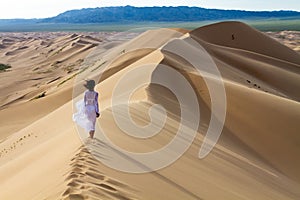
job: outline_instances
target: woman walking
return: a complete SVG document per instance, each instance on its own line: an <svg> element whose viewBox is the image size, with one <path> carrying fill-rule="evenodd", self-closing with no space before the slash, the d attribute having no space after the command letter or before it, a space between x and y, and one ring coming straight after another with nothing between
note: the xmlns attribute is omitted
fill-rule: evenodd
<svg viewBox="0 0 300 200"><path fill-rule="evenodd" d="M91 123L90 124L89 133L91 138L93 138L94 137L95 129L96 118L99 117L98 98L98 94L94 89L95 85L95 81L93 80L89 80L85 85L85 86L88 90L85 93L84 98L84 102L86 109L86 114L88 119Z"/></svg>
<svg viewBox="0 0 300 200"><path fill-rule="evenodd" d="M76 123L89 132L90 138L94 138L95 128L96 118L99 117L98 95L98 94L94 89L95 85L95 81L93 80L88 80L84 86L88 89L85 91L84 96L83 103L82 101L78 102L76 106L78 110L78 112L73 115L73 119Z"/></svg>

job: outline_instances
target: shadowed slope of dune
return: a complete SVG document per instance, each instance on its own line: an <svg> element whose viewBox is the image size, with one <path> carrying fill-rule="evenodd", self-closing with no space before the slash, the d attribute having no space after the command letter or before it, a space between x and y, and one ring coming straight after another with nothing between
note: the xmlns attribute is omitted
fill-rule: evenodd
<svg viewBox="0 0 300 200"><path fill-rule="evenodd" d="M231 22L226 22L200 28L191 32L191 36L201 43L211 54L214 59L217 60L218 66L222 74L230 82L226 86L226 90L228 101L227 122L226 126L240 139L275 167L288 175L293 179L300 180L300 175L299 170L300 164L297 159L297 155L300 151L299 145L298 122L300 118L299 102L300 98L299 94L300 86L300 55L272 39L241 23ZM232 80L232 75L231 71L237 75L240 80ZM235 35L235 39L231 38L231 33ZM222 32L215 30L221 28Z"/></svg>
<svg viewBox="0 0 300 200"><path fill-rule="evenodd" d="M182 156L170 165L151 173L133 174L122 172L106 166L109 164L126 165L144 169L150 169L146 163L129 156L119 149L108 145L97 127L95 141L86 140L87 134L77 130L71 118L73 112L71 100L51 113L12 135L0 144L0 184L4 192L0 194L1 199L14 199L22 196L23 199L172 199L278 199L299 199L300 177L299 168L300 138L298 133L300 116L299 92L300 86L299 55L291 50L244 24L233 22L226 22L203 27L186 34L178 32L163 30L148 31L133 40L116 47L105 54L99 48L99 57L95 56L96 62L81 73L74 87L78 89L74 95L76 101L81 98L80 93L85 90L82 86L84 78L96 79L102 74L96 89L100 94L101 117L97 121L109 139L117 146L129 152L152 152L165 146L176 136L180 121L181 110L179 106L192 115L194 111L190 105L180 105L175 95L166 88L151 82L160 75L164 64L183 75L195 91L201 112L201 119L197 133L191 145ZM196 53L196 47L189 43L190 38L195 39L211 55L223 77L227 99L227 108L226 119L221 137L212 152L202 160L198 158L199 149L202 144L212 115L219 115L211 111L211 97L204 79L215 80L207 68L202 69L203 74L199 74L187 60L167 50L168 44L190 54ZM124 107L129 107L130 116L135 123L144 126L152 122L153 130L160 127L160 122L165 113L158 107L152 107L155 114L151 122L148 109L155 104L162 104L166 110L166 120L158 134L146 139L132 137L119 127L114 118L114 113L126 120L127 113ZM128 101L116 105L112 103L114 89L122 77L143 66L147 66L142 74L134 74L127 79L117 97L131 93L130 88L143 81L149 83L139 87L130 97ZM163 79L182 89L175 78L165 73ZM185 144L192 134L188 130L184 136L179 138L179 143ZM60 95L71 91L71 83L67 82ZM126 124L127 129L133 134L137 130ZM40 101L52 100L54 93ZM83 137L85 146L82 146L78 133ZM170 155L176 154L178 149L170 149ZM28 177L29 185L20 181ZM169 156L163 155L159 160L166 160ZM65 40L73 39L78 36L74 35ZM40 175L47 173L48 177Z"/></svg>
<svg viewBox="0 0 300 200"><path fill-rule="evenodd" d="M239 22L225 22L217 24L209 25L195 30L190 33L192 38L193 38L202 44L211 54L214 58L234 69L240 77L237 77L242 84L247 84L257 89L299 101L300 100L299 87L300 59L298 53L279 43L263 34L248 26ZM215 30L218 28L225 31L219 32ZM232 34L235 34L234 39L232 38ZM226 73L224 75L226 78Z"/></svg>

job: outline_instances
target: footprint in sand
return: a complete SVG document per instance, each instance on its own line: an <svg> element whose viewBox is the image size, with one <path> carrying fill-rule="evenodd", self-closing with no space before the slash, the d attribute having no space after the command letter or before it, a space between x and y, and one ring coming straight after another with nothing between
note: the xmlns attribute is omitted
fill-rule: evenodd
<svg viewBox="0 0 300 200"><path fill-rule="evenodd" d="M118 192L116 191L118 190L113 187L109 185L102 183L101 184L97 184L98 186L106 190L114 192Z"/></svg>
<svg viewBox="0 0 300 200"><path fill-rule="evenodd" d="M67 199L72 200L84 200L85 199L82 195L78 194L72 194L68 196L66 200L69 200Z"/></svg>
<svg viewBox="0 0 300 200"><path fill-rule="evenodd" d="M92 172L88 172L84 173L88 176L89 176L98 180L104 180L105 176L103 175Z"/></svg>

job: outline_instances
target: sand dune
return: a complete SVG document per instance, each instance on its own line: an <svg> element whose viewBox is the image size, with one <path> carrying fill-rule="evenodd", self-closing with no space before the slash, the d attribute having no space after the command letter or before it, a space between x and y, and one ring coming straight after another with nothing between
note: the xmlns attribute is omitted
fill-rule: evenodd
<svg viewBox="0 0 300 200"><path fill-rule="evenodd" d="M299 54L281 44L277 42L273 39L258 31L240 22L224 22L211 25L205 26L195 30L191 31L191 36L196 39L201 39L212 44L244 50L257 53L297 64L300 64L299 58ZM221 34L215 29L223 29ZM279 51L283 49L285 51Z"/></svg>
<svg viewBox="0 0 300 200"><path fill-rule="evenodd" d="M37 96L41 93L45 92L50 88L56 85L60 80L63 77L78 70L83 60L95 47L101 43L106 43L109 41L102 41L106 33L101 34L89 33L94 37L88 37L84 34L52 33L29 33L25 34L19 33L11 33L7 34L3 33L1 35L0 43L3 47L0 51L0 59L2 63L8 63L12 66L11 70L4 74L0 74L1 78L1 91L0 108L7 107L7 105L14 104L26 101ZM14 84L17 82L22 83L23 84ZM16 92L20 95L15 95Z"/></svg>
<svg viewBox="0 0 300 200"><path fill-rule="evenodd" d="M113 42L107 38L116 33L82 33L77 34L65 33L0 33L0 42L4 47L0 52L0 57L1 63L9 63L13 67L5 73L0 73L0 108L1 112L0 117L1 134L0 139L4 138L14 132L23 128L64 104L72 99L72 79L83 65L91 65L96 61L89 59L91 63L88 63L83 59L92 52L96 50L96 44L101 44L100 47L107 45L114 46L120 44L115 38ZM14 56L5 56L6 53L22 47L25 45L30 47L18 53ZM78 40L86 41L86 44L78 46ZM105 47L99 49L95 52L105 51ZM26 112L29 110L35 110L35 112ZM22 113L22 115L17 115L14 113ZM37 107L42 109L36 109Z"/></svg>
<svg viewBox="0 0 300 200"><path fill-rule="evenodd" d="M76 59L90 51L94 50L82 64L85 68L77 74L76 82L68 81L58 87L59 81L71 78L60 71L47 80L51 82L45 97L28 101L31 90L21 92L17 95L5 96L0 113L1 125L0 162L0 182L1 188L0 199L229 199L300 199L300 162L298 158L300 151L299 123L300 117L300 55L296 52L252 28L244 24L236 22L225 22L201 27L188 33L183 30L171 30L165 29L148 31L127 42L121 41L103 43L96 49L94 45L103 41L75 34L35 41L22 41L29 47L24 49L14 45L17 39L3 39L1 43L7 50L0 52L15 52L11 55L17 62L19 55L29 57L33 42L36 47L45 46L49 63L57 61L63 61L55 64L63 66L67 63L75 63ZM223 77L227 102L226 118L222 134L212 152L202 160L198 158L199 149L203 142L212 116L219 113L212 113L212 103L206 80L217 82L210 68L203 68L200 75L189 61L177 54L177 50L200 57L204 51L196 45L201 45L209 54ZM87 134L79 131L71 118L73 111L72 94L75 102L82 97L84 79L89 78L99 81L96 89L100 94L101 116L98 121L95 140L87 139ZM147 170L153 166L148 160L141 161L129 156L119 149L108 145L107 141L100 133L99 126L114 144L129 152L154 152L164 147L176 138L179 144L186 144L192 138L191 146L172 164L153 172L136 174L122 172L107 166L129 166L134 169ZM182 91L183 87L176 75L163 73L165 66L181 74L194 89L201 113L201 117L194 140L191 132L192 126L188 123L183 125L186 130L181 138L176 135L182 124L180 117L185 112L192 118L195 110L190 103L179 105L179 99L169 89L153 83L158 77ZM161 104L166 110L165 122L156 135L146 139L136 138L128 135L116 122L114 114L118 115L123 122L127 122L126 108L129 107L130 116L135 123L144 126L150 124L153 131L160 127L165 113L160 107L151 107L154 116L150 119L149 108L155 104ZM177 154L179 150L175 148L158 158L157 162L162 162ZM131 93L131 88L142 82L148 83L141 85L125 103L122 98ZM133 134L143 135L144 133L125 123L126 129ZM12 88L6 90L6 95L13 91L15 82L11 82ZM20 74L18 83L26 83ZM24 90L20 85L14 89L18 91ZM17 69L2 74L17 73ZM120 87L119 93L114 93L116 86ZM52 45L60 45L51 52ZM130 78L122 79L132 72ZM113 103L112 99L117 97L117 103ZM173 48L174 52L168 51L169 46ZM41 77L30 76L31 80ZM53 52L62 49L58 55ZM30 62L23 57L25 64Z"/></svg>

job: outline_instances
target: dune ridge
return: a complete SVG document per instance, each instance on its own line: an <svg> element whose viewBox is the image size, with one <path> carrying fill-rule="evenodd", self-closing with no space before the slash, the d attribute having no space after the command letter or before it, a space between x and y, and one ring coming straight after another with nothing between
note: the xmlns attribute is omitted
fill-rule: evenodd
<svg viewBox="0 0 300 200"><path fill-rule="evenodd" d="M89 150L84 146L82 146L71 160L69 173L66 176L67 188L62 195L62 199L99 199L101 196L101 199L120 199L129 200L134 199L133 195L130 193L134 190L127 185L114 179L107 176L100 171L101 167L101 163L97 160L91 155ZM95 145L93 141L88 141L91 143L88 145Z"/></svg>

